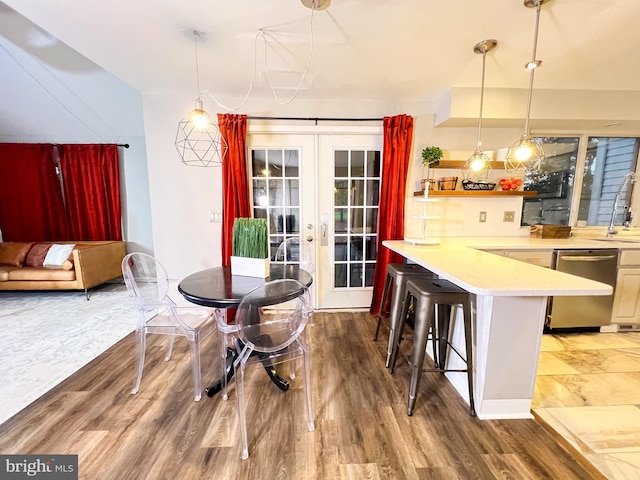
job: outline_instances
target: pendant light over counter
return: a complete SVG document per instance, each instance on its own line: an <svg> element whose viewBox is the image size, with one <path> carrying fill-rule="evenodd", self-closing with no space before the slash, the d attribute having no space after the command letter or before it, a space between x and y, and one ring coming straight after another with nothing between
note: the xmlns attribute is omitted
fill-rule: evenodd
<svg viewBox="0 0 640 480"><path fill-rule="evenodd" d="M497 40L493 39L488 39L477 43L474 47L474 53L478 54L482 54L482 71L480 97L480 106L478 124L478 133L477 146L475 152L466 162L463 168L463 174L465 181L470 181L474 182L487 180L491 171L490 158L480 150L482 143L481 139L483 108L484 91L485 79L485 74L486 54L497 46Z"/></svg>
<svg viewBox="0 0 640 480"><path fill-rule="evenodd" d="M196 80L198 94L194 108L184 119L179 122L175 143L176 148L182 161L185 165L202 167L221 166L229 146L221 133L217 124L213 122L208 114L204 109L200 94L197 41L202 34L194 29L193 33L195 48Z"/></svg>
<svg viewBox="0 0 640 480"><path fill-rule="evenodd" d="M535 69L541 65L541 61L536 60L536 55L540 15L542 5L549 2L551 0L524 0L524 6L528 8L536 8L536 18L532 58L524 67L530 69L530 74L524 132L520 139L510 146L507 152L505 163L505 170L510 173L523 172L534 172L540 170L542 162L545 156L542 146L532 138L530 134L529 123L533 89L533 85Z"/></svg>

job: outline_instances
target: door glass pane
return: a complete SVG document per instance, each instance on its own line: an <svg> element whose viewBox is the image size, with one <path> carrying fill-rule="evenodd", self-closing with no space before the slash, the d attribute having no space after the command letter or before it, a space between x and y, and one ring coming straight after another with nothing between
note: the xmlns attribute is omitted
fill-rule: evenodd
<svg viewBox="0 0 640 480"><path fill-rule="evenodd" d="M536 197L524 197L523 202L523 207L521 225L547 224L562 225L568 226L579 142L579 137L538 137L535 139L541 143L545 153L545 159L539 172L527 173L524 178L523 185L524 190L537 192Z"/></svg>
<svg viewBox="0 0 640 480"><path fill-rule="evenodd" d="M253 214L255 218L267 218L271 259L275 262L275 254L282 242L291 238L300 240L300 151L293 149L253 149L251 153L253 208ZM289 252L286 259L277 263L300 263L299 255L293 255Z"/></svg>
<svg viewBox="0 0 640 480"><path fill-rule="evenodd" d="M629 172L635 172L638 153L638 138L589 137L582 186L577 220L586 221L588 226L610 225L611 221L616 225L622 225L627 218L631 200L632 186L629 178L625 178ZM618 194L618 204L614 215L614 202Z"/></svg>
<svg viewBox="0 0 640 480"><path fill-rule="evenodd" d="M357 149L334 151L335 178L334 183L334 240L335 244L334 259L335 263L334 288L359 288L372 286L375 267L376 253L378 205L380 192L380 152Z"/></svg>

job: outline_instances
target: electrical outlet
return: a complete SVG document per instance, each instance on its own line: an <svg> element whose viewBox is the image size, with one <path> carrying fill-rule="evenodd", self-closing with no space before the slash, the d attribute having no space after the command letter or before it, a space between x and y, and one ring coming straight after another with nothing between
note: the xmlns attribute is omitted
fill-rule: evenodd
<svg viewBox="0 0 640 480"><path fill-rule="evenodd" d="M515 220L515 211L504 211L503 218L503 222L514 222Z"/></svg>
<svg viewBox="0 0 640 480"><path fill-rule="evenodd" d="M481 223L485 223L487 219L487 212L485 211L480 211L479 214L479 222Z"/></svg>

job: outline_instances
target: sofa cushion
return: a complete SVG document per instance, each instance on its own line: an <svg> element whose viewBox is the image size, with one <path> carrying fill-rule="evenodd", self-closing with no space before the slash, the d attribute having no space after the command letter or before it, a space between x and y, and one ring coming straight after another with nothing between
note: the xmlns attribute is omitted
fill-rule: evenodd
<svg viewBox="0 0 640 480"><path fill-rule="evenodd" d="M33 242L4 242L0 244L0 265L6 265L19 267L23 265L26 256L33 244Z"/></svg>
<svg viewBox="0 0 640 480"><path fill-rule="evenodd" d="M37 266L42 266L47 253L52 244L53 243L35 243L31 248L27 254L24 264L26 266L36 267Z"/></svg>
<svg viewBox="0 0 640 480"><path fill-rule="evenodd" d="M75 280L75 270L54 269L43 267L25 267L11 270L8 273L10 281L18 280L23 281L33 281L58 280L71 281Z"/></svg>
<svg viewBox="0 0 640 480"><path fill-rule="evenodd" d="M44 259L43 264L44 267L63 268L64 262L68 260L72 253L72 251L75 245L73 244L54 244L50 246L50 247Z"/></svg>
<svg viewBox="0 0 640 480"><path fill-rule="evenodd" d="M16 267L4 265L0 265L0 281L8 281L9 279L9 272L15 269L19 267Z"/></svg>

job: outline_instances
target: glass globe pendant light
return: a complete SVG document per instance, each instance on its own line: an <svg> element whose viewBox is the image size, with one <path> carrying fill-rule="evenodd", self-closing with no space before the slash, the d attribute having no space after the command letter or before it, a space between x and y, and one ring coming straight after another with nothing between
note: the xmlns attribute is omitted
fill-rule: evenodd
<svg viewBox="0 0 640 480"><path fill-rule="evenodd" d="M219 129L217 124L213 122L205 110L200 95L200 87L198 62L197 39L201 36L200 32L193 30L195 49L196 79L198 94L194 108L184 119L179 122L175 145L182 162L186 165L207 167L212 166L221 166L227 151L228 146Z"/></svg>
<svg viewBox="0 0 640 480"><path fill-rule="evenodd" d="M473 182L487 180L491 171L490 158L481 151L481 135L482 127L483 107L485 75L486 54L497 46L497 41L494 39L488 39L477 43L474 47L474 53L483 55L480 97L480 107L478 123L478 136L476 149L472 156L466 161L463 170L463 175L465 180Z"/></svg>
<svg viewBox="0 0 640 480"><path fill-rule="evenodd" d="M549 2L551 0L524 0L525 7L530 8L536 7L536 18L533 47L532 60L524 66L530 70L530 74L524 132L520 139L509 147L505 160L505 171L512 173L519 172L532 172L539 171L543 160L545 156L542 146L531 137L529 127L530 114L532 98L533 85L535 69L541 65L541 61L536 60L536 54L540 14L542 5Z"/></svg>

